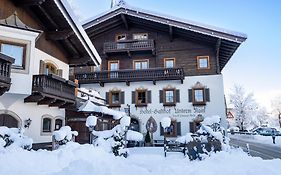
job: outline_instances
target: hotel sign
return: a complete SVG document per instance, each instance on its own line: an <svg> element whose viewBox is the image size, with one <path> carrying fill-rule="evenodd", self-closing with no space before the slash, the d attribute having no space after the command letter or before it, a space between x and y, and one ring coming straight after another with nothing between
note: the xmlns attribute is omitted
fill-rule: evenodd
<svg viewBox="0 0 281 175"><path fill-rule="evenodd" d="M198 114L206 113L205 112L205 106L203 107L194 107L190 109L191 108L165 108L157 109L151 108L143 109L139 110L139 114L142 115L151 115L166 114L170 115L174 117L194 117Z"/></svg>

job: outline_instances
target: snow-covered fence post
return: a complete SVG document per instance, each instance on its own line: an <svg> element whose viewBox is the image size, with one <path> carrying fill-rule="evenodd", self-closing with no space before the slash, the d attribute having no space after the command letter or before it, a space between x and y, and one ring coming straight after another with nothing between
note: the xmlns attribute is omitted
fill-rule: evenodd
<svg viewBox="0 0 281 175"><path fill-rule="evenodd" d="M167 150L167 145L166 134L168 130L169 126L170 128L171 122L171 118L169 117L164 117L163 119L162 117L161 124L162 128L163 126L164 134L164 155L166 158Z"/></svg>
<svg viewBox="0 0 281 175"><path fill-rule="evenodd" d="M246 145L247 151L247 153L250 157L250 150L248 142Z"/></svg>
<svg viewBox="0 0 281 175"><path fill-rule="evenodd" d="M89 140L90 138L89 143L92 144L93 142L93 133L92 133L94 129L95 125L96 127L97 121L97 117L92 115L91 113L91 115L87 117L86 122L86 126L88 127L89 131L89 138L90 136Z"/></svg>

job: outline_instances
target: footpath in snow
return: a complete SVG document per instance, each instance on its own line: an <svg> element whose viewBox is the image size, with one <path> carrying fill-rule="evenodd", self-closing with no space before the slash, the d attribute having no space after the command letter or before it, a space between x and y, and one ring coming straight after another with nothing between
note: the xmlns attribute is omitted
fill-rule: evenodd
<svg viewBox="0 0 281 175"><path fill-rule="evenodd" d="M104 151L100 148L95 147L91 145L80 145L76 143L70 143L55 151L48 151L44 150L34 151L28 151L17 148L9 148L0 150L0 174L3 175L78 175L84 174L89 175L172 175L193 174L200 175L262 175L266 174L273 175L280 175L281 169L281 159L269 160L263 160L260 158L249 157L241 149L232 149L227 152L223 151L206 158L202 161L191 161L180 153L171 153L165 158L163 154L163 148L149 148L145 147L139 148L129 148L130 154L128 158L121 157L117 157Z"/></svg>
<svg viewBox="0 0 281 175"><path fill-rule="evenodd" d="M257 143L265 144L273 146L281 147L281 136L276 136L276 144L273 144L272 137L270 136L253 135L247 135L237 134L233 135L229 134L230 138L232 138L245 141Z"/></svg>

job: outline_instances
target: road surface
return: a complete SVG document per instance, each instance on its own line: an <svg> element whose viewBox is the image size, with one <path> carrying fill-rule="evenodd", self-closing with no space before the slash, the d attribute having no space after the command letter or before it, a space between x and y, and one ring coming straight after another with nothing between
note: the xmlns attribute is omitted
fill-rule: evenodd
<svg viewBox="0 0 281 175"><path fill-rule="evenodd" d="M272 146L265 144L257 143L249 141L241 140L240 140L236 138L231 138L230 143L231 146L238 147L242 148L246 153L247 151L247 142L249 145L250 155L256 157L260 157L263 159L273 159L277 158L281 159L281 147Z"/></svg>

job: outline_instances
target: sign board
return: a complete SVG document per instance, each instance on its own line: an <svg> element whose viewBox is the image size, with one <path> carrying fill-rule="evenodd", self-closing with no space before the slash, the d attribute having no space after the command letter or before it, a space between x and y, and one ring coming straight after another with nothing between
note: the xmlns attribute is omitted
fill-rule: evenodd
<svg viewBox="0 0 281 175"><path fill-rule="evenodd" d="M153 133L157 131L157 124L154 118L152 117L150 117L147 122L146 125L146 129L151 133Z"/></svg>

